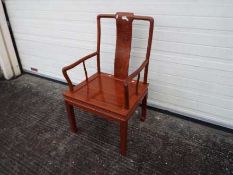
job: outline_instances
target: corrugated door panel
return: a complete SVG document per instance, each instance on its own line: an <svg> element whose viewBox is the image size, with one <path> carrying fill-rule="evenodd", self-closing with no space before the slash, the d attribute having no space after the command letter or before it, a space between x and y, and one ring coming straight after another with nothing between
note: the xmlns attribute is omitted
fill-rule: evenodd
<svg viewBox="0 0 233 175"><path fill-rule="evenodd" d="M114 13L118 11L130 11L140 15L149 15L155 17L155 26L149 73L149 80L150 84L149 95L149 105L166 109L195 118L210 122L231 128L233 128L233 12L233 0L163 0L151 0L145 1L135 0L117 1L91 0L49 0L24 0L20 1L16 0L5 0L23 67L27 71L31 71L31 68L36 68L40 74L64 81L61 71L62 67L91 52L95 51L96 47L96 15L100 13ZM113 69L115 45L115 24L113 20L109 19L103 22L103 32L101 54L101 62L102 70L113 74ZM142 62L145 52L147 28L149 24L140 22L134 22L132 50L131 54L130 67L131 73ZM85 78L81 68L77 68L77 70L70 73L75 82L80 81ZM96 63L95 57L87 63L87 67L90 74L96 71L95 63Z"/></svg>

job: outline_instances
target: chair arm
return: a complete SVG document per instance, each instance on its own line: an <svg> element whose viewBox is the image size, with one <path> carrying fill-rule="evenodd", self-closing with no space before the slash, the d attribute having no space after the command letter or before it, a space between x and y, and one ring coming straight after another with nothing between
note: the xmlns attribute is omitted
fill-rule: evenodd
<svg viewBox="0 0 233 175"><path fill-rule="evenodd" d="M67 73L67 71L75 67L81 63L84 63L84 61L92 57L97 55L97 52L93 52L95 53L92 53L80 59L72 64L62 68L62 71L65 78L68 84L70 91L73 91L73 85Z"/></svg>
<svg viewBox="0 0 233 175"><path fill-rule="evenodd" d="M130 75L128 77L125 81L124 83L125 99L125 108L128 109L129 109L129 94L128 85L132 80L134 78L138 75L138 77L136 87L136 93L138 93L138 85L140 76L140 72L148 65L149 61L150 60L146 59L137 70L136 70Z"/></svg>
<svg viewBox="0 0 233 175"><path fill-rule="evenodd" d="M145 67L149 62L149 60L145 60L140 66L140 67L127 77L127 78L124 83L124 85L128 85L130 81L138 75Z"/></svg>

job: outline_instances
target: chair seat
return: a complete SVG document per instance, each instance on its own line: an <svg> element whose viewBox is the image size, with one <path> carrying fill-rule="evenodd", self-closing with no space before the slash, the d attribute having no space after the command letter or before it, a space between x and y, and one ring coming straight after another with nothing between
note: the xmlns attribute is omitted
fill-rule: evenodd
<svg viewBox="0 0 233 175"><path fill-rule="evenodd" d="M124 108L125 101L124 96L124 80L116 78L112 75L104 73L97 73L88 78L88 81L84 81L76 86L74 87L74 91L70 91L68 90L64 92L64 96L66 100L81 108L85 110L91 111L94 113L104 115L109 118L114 120L123 121L127 120L134 111L148 90L148 84L139 81L138 88L138 94L136 94L136 81L133 80L129 85L129 109Z"/></svg>

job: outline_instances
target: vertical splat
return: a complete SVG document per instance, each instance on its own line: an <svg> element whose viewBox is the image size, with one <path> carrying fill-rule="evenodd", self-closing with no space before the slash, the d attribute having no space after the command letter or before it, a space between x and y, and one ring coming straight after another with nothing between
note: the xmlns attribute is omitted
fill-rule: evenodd
<svg viewBox="0 0 233 175"><path fill-rule="evenodd" d="M114 76L121 79L125 79L128 75L129 63L131 49L132 35L132 26L133 18L134 14L132 13L131 13L120 12L116 13L116 35L117 33L116 42L115 59L114 72Z"/></svg>

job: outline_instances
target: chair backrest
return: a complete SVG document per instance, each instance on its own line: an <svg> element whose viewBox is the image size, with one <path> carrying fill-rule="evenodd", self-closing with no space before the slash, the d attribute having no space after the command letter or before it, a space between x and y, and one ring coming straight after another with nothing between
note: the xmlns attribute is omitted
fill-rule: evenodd
<svg viewBox="0 0 233 175"><path fill-rule="evenodd" d="M115 14L102 14L98 15L97 20L97 57L98 71L100 71L100 48L101 32L101 28L100 19L103 18L115 18L116 20L116 44L115 55L114 72L114 76L121 79L126 79L128 76L129 62L131 49L132 37L132 28L133 20L145 20L150 22L148 41L146 54L145 59L149 59L150 55L150 54L153 32L154 21L152 17L144 16L136 16L132 13L124 12L118 12ZM146 68L146 78L147 80L148 65Z"/></svg>

